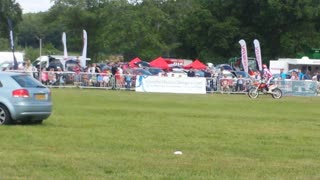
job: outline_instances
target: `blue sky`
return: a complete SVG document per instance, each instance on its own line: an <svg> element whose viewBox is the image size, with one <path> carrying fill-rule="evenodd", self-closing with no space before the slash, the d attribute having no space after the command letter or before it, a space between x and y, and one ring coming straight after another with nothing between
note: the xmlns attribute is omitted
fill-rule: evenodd
<svg viewBox="0 0 320 180"><path fill-rule="evenodd" d="M51 7L53 3L50 2L50 0L16 0L16 2L20 4L21 8L23 9L23 13L35 12L46 11Z"/></svg>

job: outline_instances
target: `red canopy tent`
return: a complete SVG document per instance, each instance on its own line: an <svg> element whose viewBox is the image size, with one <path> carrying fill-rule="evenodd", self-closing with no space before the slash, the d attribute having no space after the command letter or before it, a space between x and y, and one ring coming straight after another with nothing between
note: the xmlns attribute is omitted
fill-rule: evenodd
<svg viewBox="0 0 320 180"><path fill-rule="evenodd" d="M169 69L168 63L161 57L159 57L150 62L150 66L153 67L157 67L163 69Z"/></svg>
<svg viewBox="0 0 320 180"><path fill-rule="evenodd" d="M197 59L195 61L190 64L186 66L183 67L186 69L190 69L191 68L201 70L201 69L205 69L208 67L206 65L201 62Z"/></svg>
<svg viewBox="0 0 320 180"><path fill-rule="evenodd" d="M131 68L136 67L135 63L138 62L140 62L142 60L137 57L133 59L129 62L129 65Z"/></svg>

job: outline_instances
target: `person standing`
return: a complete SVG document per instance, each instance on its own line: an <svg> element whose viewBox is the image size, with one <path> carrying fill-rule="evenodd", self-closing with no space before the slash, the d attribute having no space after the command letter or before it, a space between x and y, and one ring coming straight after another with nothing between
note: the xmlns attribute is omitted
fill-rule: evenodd
<svg viewBox="0 0 320 180"><path fill-rule="evenodd" d="M280 70L280 76L281 80L285 80L286 78L286 73L284 73L284 69L282 67Z"/></svg>
<svg viewBox="0 0 320 180"><path fill-rule="evenodd" d="M236 91L241 92L239 91L243 91L243 87L244 81L242 76L241 74L237 80L236 87Z"/></svg>
<svg viewBox="0 0 320 180"><path fill-rule="evenodd" d="M187 76L190 77L195 77L195 73L193 69L192 68L188 71Z"/></svg>
<svg viewBox="0 0 320 180"><path fill-rule="evenodd" d="M80 74L82 70L81 65L81 63L79 59L77 59L77 63L73 68L74 73L75 71L75 82L79 84L81 79L81 74Z"/></svg>
<svg viewBox="0 0 320 180"><path fill-rule="evenodd" d="M311 72L307 70L305 74L304 75L304 80L311 80L312 78L310 73Z"/></svg>
<svg viewBox="0 0 320 180"><path fill-rule="evenodd" d="M111 76L112 89L116 89L116 82L117 84L116 80L115 76L116 76L118 69L117 64L115 63L113 63L111 68L112 78Z"/></svg>
<svg viewBox="0 0 320 180"><path fill-rule="evenodd" d="M301 69L298 69L298 79L300 80L304 80L304 75L301 71Z"/></svg>
<svg viewBox="0 0 320 180"><path fill-rule="evenodd" d="M30 59L28 59L25 61L24 72L32 77L33 77L33 69Z"/></svg>

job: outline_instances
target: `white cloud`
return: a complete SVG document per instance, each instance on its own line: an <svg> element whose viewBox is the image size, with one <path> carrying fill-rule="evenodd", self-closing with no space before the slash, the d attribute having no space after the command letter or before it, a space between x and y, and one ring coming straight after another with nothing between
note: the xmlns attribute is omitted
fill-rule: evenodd
<svg viewBox="0 0 320 180"><path fill-rule="evenodd" d="M23 13L28 13L33 12L31 13L39 12L43 12L48 10L48 9L54 4L49 1L51 0L16 0L17 3L19 3L23 11Z"/></svg>

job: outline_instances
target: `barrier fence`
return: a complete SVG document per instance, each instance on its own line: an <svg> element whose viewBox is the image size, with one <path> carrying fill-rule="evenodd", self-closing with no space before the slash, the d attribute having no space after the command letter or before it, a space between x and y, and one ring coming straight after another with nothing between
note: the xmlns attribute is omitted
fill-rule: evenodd
<svg viewBox="0 0 320 180"><path fill-rule="evenodd" d="M284 96L316 96L318 93L320 89L319 88L319 82L315 81L307 80L284 80L280 81L276 81L275 84L281 89Z"/></svg>
<svg viewBox="0 0 320 180"><path fill-rule="evenodd" d="M44 71L40 72L25 72L33 76L44 84L51 88L61 88L65 87L76 88L93 88L98 89L131 90L136 90L136 84L138 76L128 74L120 75L114 75L107 73L86 73L82 72L80 73L60 71ZM204 88L206 93L241 93L245 94L252 86L252 81L247 79L243 79L240 84L236 79L224 78L219 79L215 77L213 78L201 78L205 79ZM315 81L307 80L283 80L279 81L275 81L275 83L282 91L284 96L316 96L320 90L319 82ZM169 78L170 81L166 81L172 86L176 81L181 86L181 77L162 77L156 76L161 79ZM161 81L162 85L161 86L166 86L163 81ZM187 86L189 84L185 83L183 84ZM190 82L191 78L186 81ZM188 76L183 78L189 78ZM195 78L200 78L198 77L192 77Z"/></svg>

